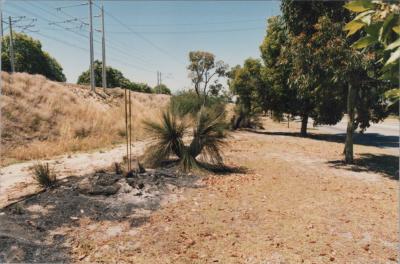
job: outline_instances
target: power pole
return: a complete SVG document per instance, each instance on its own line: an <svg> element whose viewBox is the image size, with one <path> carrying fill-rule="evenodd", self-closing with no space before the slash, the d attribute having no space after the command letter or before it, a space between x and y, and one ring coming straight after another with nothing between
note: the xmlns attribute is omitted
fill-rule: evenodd
<svg viewBox="0 0 400 264"><path fill-rule="evenodd" d="M94 60L93 41L93 31L92 12L92 0L88 0L89 2L89 12L90 30L90 78L91 90L94 91L95 91L95 84L94 65Z"/></svg>
<svg viewBox="0 0 400 264"><path fill-rule="evenodd" d="M14 53L14 46L13 39L12 24L12 20L10 15L9 17L9 22L10 38L10 58L11 68L11 72L14 73L15 71Z"/></svg>
<svg viewBox="0 0 400 264"><path fill-rule="evenodd" d="M0 27L1 39L2 39L4 35L3 26L3 15L1 10L0 12L0 23L1 21Z"/></svg>
<svg viewBox="0 0 400 264"><path fill-rule="evenodd" d="M106 46L105 39L105 35L104 16L104 7L102 3L101 9L102 27L102 84L104 92L107 87L106 72L106 59L105 44Z"/></svg>
<svg viewBox="0 0 400 264"><path fill-rule="evenodd" d="M157 71L157 87L159 84L159 71Z"/></svg>
<svg viewBox="0 0 400 264"><path fill-rule="evenodd" d="M159 72L159 85L163 84L162 83L161 72Z"/></svg>

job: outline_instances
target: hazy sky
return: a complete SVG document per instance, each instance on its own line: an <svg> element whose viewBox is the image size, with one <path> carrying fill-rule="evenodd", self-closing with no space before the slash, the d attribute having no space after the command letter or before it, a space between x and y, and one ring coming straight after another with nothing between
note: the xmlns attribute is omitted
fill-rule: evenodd
<svg viewBox="0 0 400 264"><path fill-rule="evenodd" d="M189 87L191 82L187 77L188 52L194 50L202 50L215 53L217 60L223 60L231 66L242 63L248 57L259 57L259 47L265 35L267 17L280 14L279 1L104 1L107 54L107 65L120 69L128 79L138 82L146 82L152 86L156 84L157 76L156 72L161 70L164 83L175 91ZM3 4L3 18L7 21L9 16L26 16L26 18L15 24L15 31L20 31L24 25L29 25L31 17L37 19L29 30L38 32L26 32L42 42L43 48L59 61L63 68L69 82L75 82L80 73L89 67L89 27L82 23L88 22L89 9L86 1L26 1L6 0ZM96 31L94 35L95 59L101 59L101 33ZM97 16L100 12L98 7L104 2L94 0L93 14ZM100 29L100 18L94 17L94 29ZM51 24L53 22L60 22L70 20L64 23ZM4 24L6 34L9 26Z"/></svg>

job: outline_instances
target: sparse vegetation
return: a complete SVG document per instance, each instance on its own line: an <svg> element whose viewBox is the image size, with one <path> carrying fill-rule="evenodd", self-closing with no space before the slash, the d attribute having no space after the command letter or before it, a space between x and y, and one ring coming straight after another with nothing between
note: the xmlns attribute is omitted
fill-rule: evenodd
<svg viewBox="0 0 400 264"><path fill-rule="evenodd" d="M44 163L39 163L34 166L33 171L34 169L34 178L38 185L44 188L50 188L54 186L57 180L54 170L49 168L49 164L48 163L42 164Z"/></svg>
<svg viewBox="0 0 400 264"><path fill-rule="evenodd" d="M123 94L123 90L116 88L107 90L105 94L99 89L100 95L90 93L89 87L53 82L48 80L42 76L19 73L14 74L12 78L8 73L1 72L2 81L1 110L2 115L1 154L1 164L5 165L15 161L47 158L57 155L75 151L82 151L105 147L123 142L125 134ZM154 119L169 102L169 96L164 95L148 94L132 92L132 119L134 123L133 140L146 138L141 120Z"/></svg>
<svg viewBox="0 0 400 264"><path fill-rule="evenodd" d="M265 12L260 2L246 16L255 16L254 24L267 22L266 35L259 34L261 58L248 58L248 47L254 47L252 28L232 28L245 20L214 21L213 14L221 16L220 7L185 6L176 12L184 19L196 11L195 21L171 21L185 27L176 31L166 31L141 19L172 9L168 3L160 8L140 8L141 16L133 24L126 20L133 9L113 8L111 3L101 7L102 33L105 38L104 20L109 21L111 38L103 39L103 62L96 61L94 66L96 86L102 86L102 67L107 59L144 83L133 82L116 69L107 66L108 89L91 89L86 85L92 80L89 70L82 73L76 85L51 81L42 76L23 73L1 73L1 165L17 161L50 157L44 161L29 161L2 167L0 175L0 263L98 263L351 263L394 263L399 259L398 244L398 136L399 117L393 118L363 134L370 124L381 121L399 105L400 6L386 0L309 1L283 0L266 7L277 16L262 21L257 17ZM49 56L34 56L41 48L40 43L16 33L16 67L25 66L25 71L35 72L50 63L54 72L39 71L51 79L65 81L61 67ZM79 33L100 7L93 1L81 4L61 4L55 9L70 17L63 21L48 20L48 25ZM202 46L217 51L231 61L241 57L245 61L227 71L227 65L210 52L194 51L189 53L188 72L192 87L173 95L162 79L175 90L182 88L179 53L187 49L188 40L197 48ZM34 32L35 23L23 25L27 17L12 17L14 12L25 12L25 7L13 5L8 24L10 30ZM212 38L192 36L191 26L217 25L214 30L194 30L202 35L213 32ZM80 59L60 57L68 65L82 68L83 53L77 53ZM167 40L172 33L178 38L189 32L191 36L173 45L157 42ZM91 37L90 57L98 56L98 33ZM134 32L144 40L130 45L121 37ZM9 71L11 51L2 54L3 68ZM87 7L91 13L89 19L73 12ZM157 69L157 86L153 88L146 83L155 77ZM56 5L34 4L43 11ZM240 4L232 15L250 6ZM119 50L124 57L113 57ZM43 25L44 13L37 26ZM237 45L235 49L227 49L230 44ZM113 31L121 25L124 31ZM95 21L94 29L98 29L99 21ZM309 120L315 125L308 129ZM360 134L352 138L357 129ZM342 151L345 139L344 159Z"/></svg>

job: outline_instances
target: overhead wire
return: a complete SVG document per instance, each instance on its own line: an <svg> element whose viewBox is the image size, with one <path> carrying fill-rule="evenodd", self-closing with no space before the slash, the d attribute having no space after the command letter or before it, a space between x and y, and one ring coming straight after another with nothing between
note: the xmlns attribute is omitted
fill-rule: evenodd
<svg viewBox="0 0 400 264"><path fill-rule="evenodd" d="M125 28L130 32L134 34L144 41L151 45L152 47L156 49L160 52L169 57L173 59L173 61L179 64L183 64L182 62L173 55L169 53L169 52L162 48L157 45L150 40L140 34L124 23L118 18L116 17L108 11L105 11L106 14L118 23ZM96 4L95 4L93 5L98 5Z"/></svg>
<svg viewBox="0 0 400 264"><path fill-rule="evenodd" d="M129 66L142 71L152 72L156 72L154 71L149 69L141 66L134 65L123 60L112 57L111 56L111 60L118 61L118 62ZM48 22L48 23L52 23L54 21L52 21L24 8L13 6L15 8L30 14L34 16L42 19ZM63 29L68 31L83 38L88 39L89 37L85 35L75 31L70 28L66 28L58 24L53 24L56 26ZM125 56L129 56L136 57L116 47L109 46L111 45L109 44L105 44L110 47L112 51L116 51L120 53ZM93 41L100 44L101 42L97 40ZM142 60L144 63L145 61L138 57L137 59Z"/></svg>
<svg viewBox="0 0 400 264"><path fill-rule="evenodd" d="M148 62L145 58L131 53L126 52L126 50L115 45L116 44L112 45L108 42L107 41L106 46L112 49L109 50L114 51L116 51L124 56L133 57L138 60L146 64L155 66L154 63L152 63ZM61 12L66 15L72 19L79 19L65 12ZM145 68L140 66L135 66L135 68L143 70ZM90 38L88 36L77 33L81 36L86 38L86 39ZM101 41L95 40L93 41L99 44L101 44ZM40 9L46 12L47 10L43 9L45 8L40 7ZM73 29L72 28L68 29L72 32L76 32L71 30ZM36 5L34 6L38 7L40 6ZM55 15L51 13L54 17ZM148 71L149 71L149 69L145 69Z"/></svg>
<svg viewBox="0 0 400 264"><path fill-rule="evenodd" d="M265 30L265 28L263 27L254 27L250 28L232 28L228 29L208 30L200 30L180 31L137 31L138 33L143 34L186 34L207 33L213 33L234 32L244 31L259 30ZM114 34L128 34L131 32L123 31L110 31L107 33Z"/></svg>

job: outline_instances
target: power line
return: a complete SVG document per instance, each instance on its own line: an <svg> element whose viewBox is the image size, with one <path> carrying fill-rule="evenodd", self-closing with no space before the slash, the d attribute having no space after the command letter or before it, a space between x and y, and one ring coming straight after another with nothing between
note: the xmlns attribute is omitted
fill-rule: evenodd
<svg viewBox="0 0 400 264"><path fill-rule="evenodd" d="M130 53L127 53L125 48L115 46L116 43L114 43L114 47L107 43L107 47L112 48L109 50L114 51L116 51L121 54L125 56L128 56L133 57L139 60L144 63L151 65L155 65L154 64L149 62L143 57L139 57L138 55L134 55ZM88 36L79 33L75 31L73 31L73 28L66 28L56 24L58 27L62 28L71 32L87 39L88 39ZM50 14L58 19L60 18L47 10L36 4L33 6L38 8L47 13ZM72 20L79 19L61 10L64 15L66 15L72 19L69 20ZM94 42L98 43L102 43L100 41L94 40ZM82 29L80 26L79 28L75 28L78 29ZM48 21L50 20L44 19ZM53 30L55 29L51 29L49 30Z"/></svg>
<svg viewBox="0 0 400 264"><path fill-rule="evenodd" d="M82 4L71 5L58 7L55 9L61 9L59 10L63 9L68 8L81 6L88 5L88 3L80 3Z"/></svg>
<svg viewBox="0 0 400 264"><path fill-rule="evenodd" d="M172 23L152 24L133 24L127 26L134 27L153 27L176 26L193 26L210 25L229 24L238 23L255 22L259 22L267 20L264 18L256 19L239 20L223 21L215 22L211 22L191 23Z"/></svg>
<svg viewBox="0 0 400 264"><path fill-rule="evenodd" d="M68 31L69 32L84 38L88 40L88 36L81 34L78 32L74 31L70 28L66 28L65 26L61 26L60 24L67 24L73 22L80 19L72 16L65 12L59 12L67 15L71 18L60 22L60 17L48 11L37 4L33 5L33 6L48 14L50 14L58 20L58 21L52 21L36 13L19 6L11 6L15 9L32 15L39 18L44 21L45 21L49 24ZM51 36L31 30L30 28L26 28L26 31L40 36L49 39L56 41L63 44L86 52L90 50L82 47L55 37ZM114 56L109 58L112 61L118 62L120 64L128 66L142 71L151 72L156 72L154 71L137 65L131 64ZM125 56L131 56L135 57L124 49L119 49L119 48L109 44L107 44L107 47L111 47L111 51L117 52ZM139 57L136 57L146 63L150 63L148 61L144 60ZM93 41L100 43L99 41L95 40Z"/></svg>
<svg viewBox="0 0 400 264"><path fill-rule="evenodd" d="M250 28L235 28L216 30L203 30L177 31L137 31L137 33L144 34L187 34L206 33L213 33L232 32L246 31L257 30L265 30L265 27L254 27ZM111 31L107 33L116 34L128 34L131 32L123 31Z"/></svg>
<svg viewBox="0 0 400 264"><path fill-rule="evenodd" d="M38 14L24 8L20 6L12 6L15 8L23 12L25 12L34 16L40 18L48 23L51 23L55 21L52 21L39 15ZM53 24L58 27L66 30L77 35L82 36L80 37L88 37L72 30L66 28L58 24Z"/></svg>
<svg viewBox="0 0 400 264"><path fill-rule="evenodd" d="M55 41L59 42L65 45L72 47L88 52L89 50L85 48L81 47L69 42L67 42L64 40L62 40L58 38L51 36L46 35L42 33L36 32L30 32L38 35L39 35L46 38L51 39Z"/></svg>
<svg viewBox="0 0 400 264"><path fill-rule="evenodd" d="M122 26L126 28L130 32L136 35L143 40L162 53L168 56L174 60L176 62L180 64L179 59L176 58L167 51L157 45L150 40L143 36L139 33L133 30L132 28L125 24L119 19L113 15L109 12L104 12L108 15Z"/></svg>

